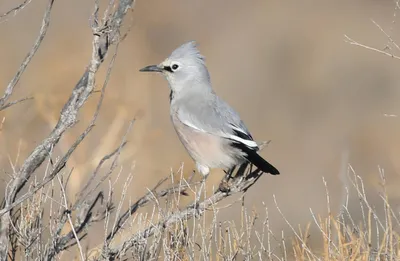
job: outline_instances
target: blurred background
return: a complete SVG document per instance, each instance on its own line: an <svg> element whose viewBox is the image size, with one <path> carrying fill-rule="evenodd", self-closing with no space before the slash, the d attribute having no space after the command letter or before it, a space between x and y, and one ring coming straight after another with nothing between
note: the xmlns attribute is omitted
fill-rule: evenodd
<svg viewBox="0 0 400 261"><path fill-rule="evenodd" d="M261 154L280 170L281 176L264 176L248 192L245 199L246 206L263 212L263 202L268 207L272 229L279 235L283 229L290 238L290 231L274 206L273 195L288 220L294 225L303 227L312 220L309 208L315 213L327 215L327 207L323 177L327 180L333 215L337 214L345 196L345 187L350 185L347 175L348 163L362 177L372 205L382 206L378 193L382 190L378 167L383 168L388 182L387 189L394 208L400 207L400 160L400 119L384 114L400 114L400 61L344 42L345 34L361 43L383 50L388 44L388 38L371 22L372 18L396 40L400 41L400 21L396 20L395 3L389 0L349 1L296 1L260 0L248 1L178 0L163 1L147 0L137 2L133 11L128 16L123 30L130 31L119 52L96 127L71 158L68 168L74 167L69 189L72 198L102 157L118 145L131 119L136 118L121 159L122 175L132 172L134 177L129 196L134 200L172 170L177 170L183 162L186 175L190 174L194 165L179 141L169 120L168 84L160 75L138 73L139 69L147 65L158 63L167 57L171 51L186 41L196 40L209 68L214 89L238 111L257 141L273 140ZM58 119L58 114L87 65L91 54L91 34L89 18L93 10L93 1L59 0L55 4L48 33L41 47L19 83L12 100L32 95L34 99L12 107L0 113L3 122L0 134L1 183L3 188L11 172L11 162L18 167L35 146L51 131ZM0 86L4 89L12 78L37 36L47 0L35 0L17 15L0 24ZM99 94L94 94L81 112L79 124L67 133L56 150L60 153L65 152L91 119ZM220 210L220 220L239 218L240 207ZM217 169L208 177L207 186L217 185L223 174ZM0 2L0 13L4 13L17 3L11 0ZM104 78L105 65L97 80L98 90ZM353 193L355 217L359 211L358 200Z"/></svg>

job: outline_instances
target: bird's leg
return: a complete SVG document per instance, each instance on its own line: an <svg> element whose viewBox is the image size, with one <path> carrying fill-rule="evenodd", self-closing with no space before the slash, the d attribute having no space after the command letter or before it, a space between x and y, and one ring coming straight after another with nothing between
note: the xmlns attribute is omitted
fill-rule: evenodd
<svg viewBox="0 0 400 261"><path fill-rule="evenodd" d="M197 203L196 202L197 206L199 201L200 201L201 195L203 191L203 188L205 193L205 183L206 179L208 176L209 175L204 175L203 174L201 183L200 188L197 193L196 197L196 201Z"/></svg>
<svg viewBox="0 0 400 261"><path fill-rule="evenodd" d="M222 192L229 192L230 188L230 180L232 179L232 175L236 167L234 166L233 168L226 170L224 170L225 174L224 178L221 181L218 189Z"/></svg>
<svg viewBox="0 0 400 261"><path fill-rule="evenodd" d="M196 166L200 174L201 172L202 176L202 179L200 189L197 191L195 199L196 216L200 215L199 210L199 204L202 192L204 188L204 195L205 193L205 182L210 172L210 171L209 167L202 165L197 162L196 161Z"/></svg>
<svg viewBox="0 0 400 261"><path fill-rule="evenodd" d="M196 201L199 201L201 194L205 184L205 181L208 176L210 171L209 167L202 165L198 163L196 163L196 166L200 174L202 174L202 179L201 186L196 196Z"/></svg>
<svg viewBox="0 0 400 261"><path fill-rule="evenodd" d="M206 190L205 187L206 178L208 177L208 173L207 175L203 175L201 183L200 188L197 192L197 194L195 200L195 206L196 212L195 216L198 217L200 216L199 204L201 196L204 190L204 195Z"/></svg>

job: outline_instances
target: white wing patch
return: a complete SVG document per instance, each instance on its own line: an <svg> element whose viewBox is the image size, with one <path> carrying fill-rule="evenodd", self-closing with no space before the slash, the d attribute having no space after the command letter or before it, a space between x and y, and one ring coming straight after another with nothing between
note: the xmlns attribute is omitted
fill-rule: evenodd
<svg viewBox="0 0 400 261"><path fill-rule="evenodd" d="M232 127L231 128L247 135L249 134L244 130L234 125L230 124L228 124Z"/></svg>
<svg viewBox="0 0 400 261"><path fill-rule="evenodd" d="M227 138L241 143L249 147L254 148L258 147L258 146L256 142L252 140L244 139L235 135L226 133L220 131L216 133L210 133L211 134L218 135L224 138ZM182 121L182 123L189 127L201 132L209 133L205 130L198 127L188 121ZM230 124L230 125L232 128L245 134L248 135L248 133L244 130Z"/></svg>
<svg viewBox="0 0 400 261"><path fill-rule="evenodd" d="M187 121L182 121L183 124L187 125L187 126L192 128L198 131L205 132L206 132L206 131L200 128L199 128L191 123Z"/></svg>
<svg viewBox="0 0 400 261"><path fill-rule="evenodd" d="M240 137L233 135L231 135L230 138L234 140L238 141L244 144L249 147L258 147L257 143L255 141L247 139L244 139ZM249 132L248 134L246 130L245 130L232 124L229 124L231 128L248 136L249 136Z"/></svg>
<svg viewBox="0 0 400 261"><path fill-rule="evenodd" d="M231 139L239 142L244 144L249 147L258 147L257 143L255 141L251 140L247 140L234 135L228 135L230 136L226 136Z"/></svg>

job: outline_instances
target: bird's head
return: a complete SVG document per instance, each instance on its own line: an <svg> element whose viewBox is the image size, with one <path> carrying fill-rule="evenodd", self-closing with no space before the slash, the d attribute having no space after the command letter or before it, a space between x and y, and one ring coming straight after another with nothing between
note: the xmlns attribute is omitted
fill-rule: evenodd
<svg viewBox="0 0 400 261"><path fill-rule="evenodd" d="M169 83L170 88L174 92L178 92L185 88L191 88L198 85L198 83L208 83L203 85L209 85L210 77L206 66L204 57L200 53L196 46L196 41L191 41L182 45L173 51L170 56L158 65L150 65L139 70L142 72L153 72L162 73Z"/></svg>

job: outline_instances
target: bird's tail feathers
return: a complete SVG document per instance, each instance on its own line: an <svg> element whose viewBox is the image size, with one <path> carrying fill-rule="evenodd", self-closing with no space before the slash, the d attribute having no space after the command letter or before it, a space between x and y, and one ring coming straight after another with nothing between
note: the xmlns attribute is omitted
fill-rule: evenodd
<svg viewBox="0 0 400 261"><path fill-rule="evenodd" d="M233 146L239 149L243 152L244 152L244 158L265 173L269 173L273 175L277 175L281 173L273 166L259 155L257 152L260 149L257 147L251 147L247 146L247 144L233 140L231 144ZM252 139L249 135L249 140L254 142L255 143Z"/></svg>
<svg viewBox="0 0 400 261"><path fill-rule="evenodd" d="M264 159L255 151L250 150L247 152L247 156L244 157L248 160L248 161L254 165L262 171L266 173L269 173L273 175L279 175L280 173L276 168Z"/></svg>
<svg viewBox="0 0 400 261"><path fill-rule="evenodd" d="M262 172L269 173L272 175L280 175L279 170L278 170L267 161L264 159L254 150L247 148L244 152L246 153L245 158L251 163L262 171Z"/></svg>
<svg viewBox="0 0 400 261"><path fill-rule="evenodd" d="M253 164L263 172L272 174L273 175L277 175L281 173L277 170L277 169L264 159L257 153L257 151L252 148L247 147L245 144L234 142L232 145L242 150L245 154L244 156L246 160Z"/></svg>

